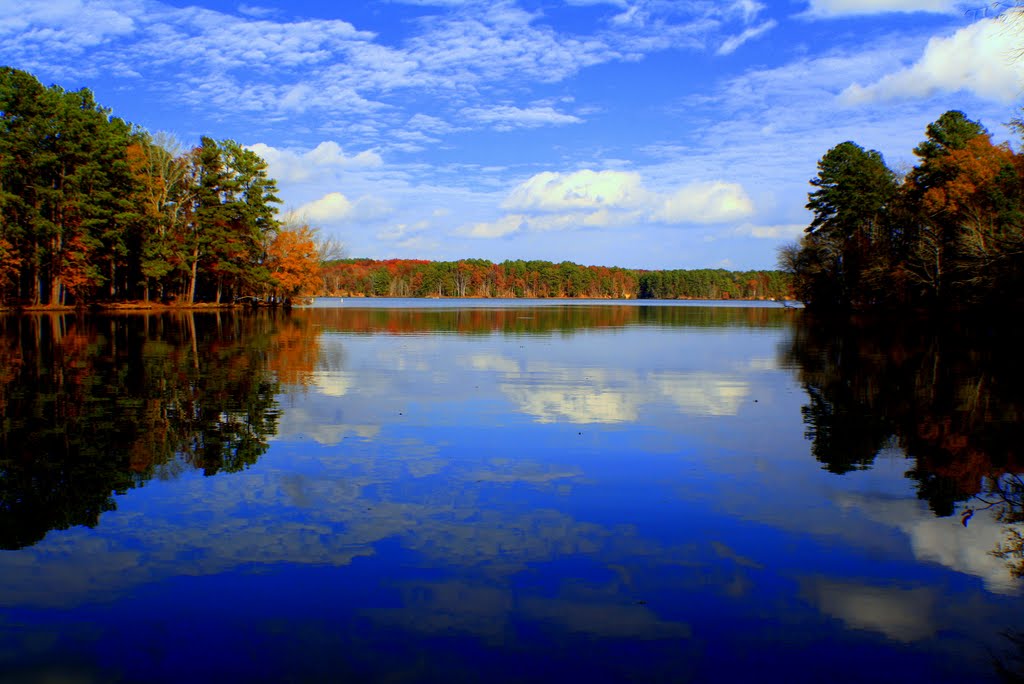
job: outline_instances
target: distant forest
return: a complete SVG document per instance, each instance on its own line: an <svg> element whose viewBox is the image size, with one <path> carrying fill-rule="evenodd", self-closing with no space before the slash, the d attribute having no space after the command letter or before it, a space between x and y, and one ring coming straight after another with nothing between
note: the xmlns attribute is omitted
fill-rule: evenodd
<svg viewBox="0 0 1024 684"><path fill-rule="evenodd" d="M719 269L645 271L612 267L586 266L565 262L511 260L496 264L486 260L470 259L453 262L435 262L419 260L397 260L345 259L331 262L323 268L324 294L338 296L404 297L597 298L622 299L784 299L793 297L791 275L778 271L730 271Z"/></svg>
<svg viewBox="0 0 1024 684"><path fill-rule="evenodd" d="M959 111L949 111L927 127L926 138L914 150L919 163L902 174L887 167L880 153L846 141L829 150L820 161L807 206L814 216L800 243L781 250L779 266L794 274L797 295L815 309L947 309L1024 303L1024 158L1007 144L994 144L984 126ZM1024 132L1024 121L1011 122L1019 132Z"/></svg>

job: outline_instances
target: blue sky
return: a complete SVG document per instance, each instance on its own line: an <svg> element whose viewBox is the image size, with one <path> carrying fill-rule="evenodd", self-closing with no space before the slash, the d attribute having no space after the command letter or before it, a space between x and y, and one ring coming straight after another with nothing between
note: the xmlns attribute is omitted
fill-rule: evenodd
<svg viewBox="0 0 1024 684"><path fill-rule="evenodd" d="M1013 51L1023 40L981 0L782 0L777 2L661 0L382 0L374 1L0 0L0 61L72 90L86 86L116 114L153 132L168 132L190 147L203 135L238 140L268 159L286 209L344 242L353 257L537 259L644 268L774 268L777 245L795 239L810 220L804 205L817 160L831 147L847 139L881 151L893 168L907 169L927 124L951 108L983 122L999 141L1013 139L1003 123L1017 115L1024 67Z"/></svg>

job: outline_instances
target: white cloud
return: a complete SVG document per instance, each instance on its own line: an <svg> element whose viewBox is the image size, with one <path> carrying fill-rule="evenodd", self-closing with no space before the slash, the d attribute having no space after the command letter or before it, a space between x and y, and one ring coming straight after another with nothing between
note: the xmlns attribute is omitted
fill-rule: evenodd
<svg viewBox="0 0 1024 684"><path fill-rule="evenodd" d="M337 223L350 218L353 212L354 204L340 192L331 192L316 200L301 206L295 213L315 223Z"/></svg>
<svg viewBox="0 0 1024 684"><path fill-rule="evenodd" d="M430 228L430 223L427 221L420 221L412 224L399 223L377 233L378 239L390 241L401 241L406 244L411 239Z"/></svg>
<svg viewBox="0 0 1024 684"><path fill-rule="evenodd" d="M508 214L494 221L477 223L460 228L455 234L481 238L501 237L524 230L539 232L569 230L580 228L610 228L652 223L671 224L703 224L729 222L753 214L753 204L741 185L722 181L696 182L666 193L653 192L645 187L642 176L636 172L585 169L570 173L544 172L534 175L514 188L500 205Z"/></svg>
<svg viewBox="0 0 1024 684"><path fill-rule="evenodd" d="M238 4L238 12L245 15L258 18L262 18L270 16L276 13L276 9L268 8L255 5L244 4Z"/></svg>
<svg viewBox="0 0 1024 684"><path fill-rule="evenodd" d="M333 141L324 141L311 150L303 152L282 148L276 148L263 143L257 143L247 147L267 162L271 176L282 182L302 182L320 177L325 171L378 167L384 164L379 154L371 150L366 150L350 156L345 154L339 144Z"/></svg>
<svg viewBox="0 0 1024 684"><path fill-rule="evenodd" d="M501 385L501 391L518 406L518 410L534 417L538 423L570 422L576 424L607 424L636 421L638 414L639 397L635 393L612 389L599 389L588 385L552 384L535 383L530 385L508 384Z"/></svg>
<svg viewBox="0 0 1024 684"><path fill-rule="evenodd" d="M743 44L764 34L777 26L776 20L769 20L759 25L746 29L740 34L727 38L718 49L716 54L722 56L731 54Z"/></svg>
<svg viewBox="0 0 1024 684"><path fill-rule="evenodd" d="M304 156L307 160L318 166L325 167L331 166L344 168L355 167L380 166L382 161L379 155L372 151L363 151L351 157L346 156L339 145L332 141L324 141Z"/></svg>
<svg viewBox="0 0 1024 684"><path fill-rule="evenodd" d="M731 11L742 16L744 23L750 24L765 8L763 4L754 0L736 0L730 7Z"/></svg>
<svg viewBox="0 0 1024 684"><path fill-rule="evenodd" d="M751 224L747 223L736 228L733 233L737 237L750 237L760 239L797 239L803 234L807 226L806 224L761 225Z"/></svg>
<svg viewBox="0 0 1024 684"><path fill-rule="evenodd" d="M67 40L78 41L66 47L79 51L82 47L100 45L115 37L130 35L137 30L138 9L124 2L96 2L65 0L53 2L34 2L30 3L0 2L0 36L6 36L9 42L46 43Z"/></svg>
<svg viewBox="0 0 1024 684"><path fill-rule="evenodd" d="M841 94L841 99L848 104L862 104L881 101L927 97L939 92L969 91L982 98L1004 103L1011 103L1019 97L1024 79L1024 62L1014 58L1019 46L1019 37L1009 30L1006 24L994 19L983 19L947 37L935 37L929 41L920 59L908 67L887 75L867 86L856 84L849 87Z"/></svg>
<svg viewBox="0 0 1024 684"><path fill-rule="evenodd" d="M503 131L518 128L533 128L550 125L582 124L583 120L573 115L561 113L549 106L522 108L506 105L470 108L463 109L459 115L468 120L493 126L497 130Z"/></svg>
<svg viewBox="0 0 1024 684"><path fill-rule="evenodd" d="M740 184L718 181L691 183L663 199L660 209L652 216L656 220L667 223L716 223L739 219L751 215L754 210L753 204Z"/></svg>
<svg viewBox="0 0 1024 684"><path fill-rule="evenodd" d="M235 13L172 5L154 0L56 0L52 2L0 3L0 61L26 68L74 78L120 75L142 80L143 87L198 108L235 116L248 112L283 117L311 111L336 115L321 127L364 132L364 139L379 141L402 121L400 110L408 90L451 101L441 112L479 125L515 128L578 123L579 117L548 107L512 103L494 108L492 92L515 84L558 83L595 64L637 59L648 53L673 48L704 49L705 36L719 29L721 12L698 3L644 3L640 21L617 27L598 21L590 30L568 33L557 30L542 13L526 11L510 3L469 3L435 0L423 4L439 8L425 13L404 42L385 45L376 34L339 19L278 20L270 10L252 3L238 3ZM83 51L100 44L105 48L82 59ZM629 11L628 2L610 2Z"/></svg>
<svg viewBox="0 0 1024 684"><path fill-rule="evenodd" d="M953 13L957 11L958 0L810 0L807 14L817 17L834 17L854 15L867 15L885 13L913 13L918 12L941 13Z"/></svg>
<svg viewBox="0 0 1024 684"><path fill-rule="evenodd" d="M484 222L476 223L460 229L459 233L468 237L481 238L494 238L503 237L521 231L526 224L526 219L523 215L517 214L510 214L492 222Z"/></svg>
<svg viewBox="0 0 1024 684"><path fill-rule="evenodd" d="M445 134L457 130L443 119L418 112L409 119L407 126L413 130L436 135Z"/></svg>
<svg viewBox="0 0 1024 684"><path fill-rule="evenodd" d="M515 378L519 377L521 370L520 364L517 360L505 357L498 354L476 354L468 359L468 364L474 371L493 372L504 374L506 377Z"/></svg>
<svg viewBox="0 0 1024 684"><path fill-rule="evenodd" d="M634 172L581 170L570 174L546 172L535 175L515 188L502 205L503 209L512 210L553 212L572 210L608 208L634 208L646 202L648 194L642 187L640 175Z"/></svg>

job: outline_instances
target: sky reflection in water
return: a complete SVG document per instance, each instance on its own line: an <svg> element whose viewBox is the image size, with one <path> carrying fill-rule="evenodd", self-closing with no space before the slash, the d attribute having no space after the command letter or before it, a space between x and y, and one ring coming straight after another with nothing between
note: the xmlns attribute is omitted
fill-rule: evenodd
<svg viewBox="0 0 1024 684"><path fill-rule="evenodd" d="M1021 627L1019 587L1002 560L989 554L1005 533L1002 525L981 514L966 528L957 517L936 517L915 494L903 452L895 447L879 455L871 468L839 475L825 471L810 453L801 410L809 401L788 352L797 313L775 310L641 312L637 307L486 309L467 319L464 312L375 310L362 303L353 308L298 310L270 345L268 368L280 381L276 434L253 466L208 477L189 467L164 466L117 500L96 526L52 530L39 543L0 553L0 671L0 682L63 676L75 681L364 680L432 681L553 679L703 681L749 677L778 681L982 681L995 678L990 655L1008 647L999 632Z"/></svg>

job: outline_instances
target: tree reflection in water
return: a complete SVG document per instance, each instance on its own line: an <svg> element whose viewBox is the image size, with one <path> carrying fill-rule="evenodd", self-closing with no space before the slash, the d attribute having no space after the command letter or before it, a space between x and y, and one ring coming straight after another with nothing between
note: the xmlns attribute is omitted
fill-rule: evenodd
<svg viewBox="0 0 1024 684"><path fill-rule="evenodd" d="M207 475L237 471L254 463L268 449L268 438L276 433L280 381L291 381L312 371L315 334L296 331L303 321L284 316L215 312L95 317L66 314L47 314L0 319L0 450L0 549L16 549L36 543L50 530L80 525L95 526L101 513L115 508L115 496L152 479L196 469Z"/></svg>
<svg viewBox="0 0 1024 684"><path fill-rule="evenodd" d="M966 526L975 513L981 511L991 511L997 521L1006 525L1005 539L992 553L1007 562L1011 573L1016 578L1024 577L1024 535L1020 525L1024 520L1024 482L1018 474L1002 474L1004 475L985 479L982 493L975 496L962 513L963 524Z"/></svg>
<svg viewBox="0 0 1024 684"><path fill-rule="evenodd" d="M1024 442L1024 363L1014 343L1015 335L988 321L941 321L908 323L892 320L839 322L803 315L796 324L792 344L783 355L796 369L810 400L802 411L812 454L828 471L840 474L871 467L880 453L898 448L911 463L906 475L915 481L917 494L938 517L960 514L965 525L980 512L988 513L1005 526L1005 541L992 552L1006 561L1015 577L1024 576L1023 541L1020 523L1024 522L1021 449Z"/></svg>

